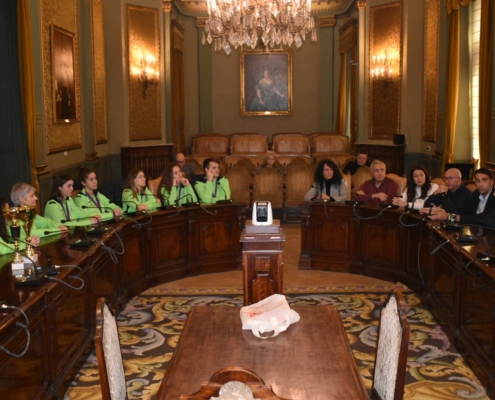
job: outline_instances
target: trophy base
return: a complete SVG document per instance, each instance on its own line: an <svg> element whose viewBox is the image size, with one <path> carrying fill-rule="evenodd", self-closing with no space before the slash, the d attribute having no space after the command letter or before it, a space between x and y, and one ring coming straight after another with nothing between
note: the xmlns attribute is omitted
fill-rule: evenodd
<svg viewBox="0 0 495 400"><path fill-rule="evenodd" d="M38 260L38 255L32 248L30 249L26 249L25 253L23 254L31 261L32 259L32 262L37 262Z"/></svg>
<svg viewBox="0 0 495 400"><path fill-rule="evenodd" d="M21 275L24 276L25 269L24 264L23 262L18 262L14 261L11 265L12 265L12 275L17 276Z"/></svg>
<svg viewBox="0 0 495 400"><path fill-rule="evenodd" d="M41 275L37 277L33 275L27 277L23 276L17 279L15 283L16 286L39 286L43 284L48 280L47 276L43 275Z"/></svg>

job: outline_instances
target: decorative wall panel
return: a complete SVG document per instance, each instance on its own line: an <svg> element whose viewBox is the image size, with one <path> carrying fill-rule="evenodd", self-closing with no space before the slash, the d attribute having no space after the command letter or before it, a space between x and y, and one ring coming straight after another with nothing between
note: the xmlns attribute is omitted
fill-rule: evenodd
<svg viewBox="0 0 495 400"><path fill-rule="evenodd" d="M101 0L91 0L91 7L92 35L93 63L93 84L94 124L95 144L102 144L108 142L107 113L106 78L105 65L104 42L103 13L103 5Z"/></svg>
<svg viewBox="0 0 495 400"><path fill-rule="evenodd" d="M439 60L439 50L440 0L425 0L425 7L424 57L423 106L423 138L425 141L435 143L436 139L437 125L438 99L438 82Z"/></svg>
<svg viewBox="0 0 495 400"><path fill-rule="evenodd" d="M160 47L158 13L157 9L127 5L127 26L128 34L127 53L129 76L129 109L130 141L162 139L161 121L161 95L160 72ZM146 68L143 62L149 58L153 59ZM143 74L148 67L147 76L148 80L144 79Z"/></svg>
<svg viewBox="0 0 495 400"><path fill-rule="evenodd" d="M369 45L370 55L370 68L369 131L368 138L373 139L393 139L393 135L400 133L400 107L401 83L402 35L401 2L371 7L370 22L370 41ZM371 78L371 72L373 65L373 56L383 55L392 56L392 74L384 78ZM385 67L386 74L389 68Z"/></svg>
<svg viewBox="0 0 495 400"><path fill-rule="evenodd" d="M82 139L80 117L81 112L80 107L80 81L79 58L78 29L79 25L77 0L68 0L64 1L64 7L60 7L60 1L56 0L41 0L42 38L43 70L44 100L46 128L47 152L50 154L80 148L82 147ZM73 40L73 71L71 71L74 80L73 85L74 89L69 101L75 103L75 118L68 120L64 123L56 123L54 119L54 104L56 88L52 74L52 56L51 52L52 40L52 25L59 27L68 32L74 33Z"/></svg>

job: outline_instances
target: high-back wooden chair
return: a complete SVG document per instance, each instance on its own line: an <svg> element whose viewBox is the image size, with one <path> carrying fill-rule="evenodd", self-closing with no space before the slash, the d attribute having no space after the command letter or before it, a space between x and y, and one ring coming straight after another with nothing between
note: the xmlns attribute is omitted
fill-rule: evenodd
<svg viewBox="0 0 495 400"><path fill-rule="evenodd" d="M303 201L305 195L312 186L314 179L314 174L310 166L302 159L297 158L287 165L286 172L286 199L285 203L286 207L299 207Z"/></svg>
<svg viewBox="0 0 495 400"><path fill-rule="evenodd" d="M162 178L162 176L157 177L159 178L153 179L149 179L148 182L148 188L153 195L158 196L159 196L159 189Z"/></svg>
<svg viewBox="0 0 495 400"><path fill-rule="evenodd" d="M369 167L367 166L362 166L364 167L360 167L354 175L353 174L351 179L352 183L352 193L354 193L359 190L359 187L366 181L372 179L372 175Z"/></svg>
<svg viewBox="0 0 495 400"><path fill-rule="evenodd" d="M235 384L237 392L247 390L244 388L239 388L238 381L245 385L254 397L251 398L271 400L289 400L280 397L275 394L270 386L266 386L262 378L253 371L246 368L238 367L227 367L215 372L211 377L208 382L203 383L200 390L194 394L184 394L180 396L180 400L209 400L213 397L221 399L226 398L231 399L232 397L224 394L223 392L229 392L229 385L232 389Z"/></svg>
<svg viewBox="0 0 495 400"><path fill-rule="evenodd" d="M236 204L245 204L250 205L252 200L251 186L252 182L252 171L250 167L247 167L242 164L237 163L231 168L227 172L225 176L229 180L229 184L231 193L231 199L233 199Z"/></svg>
<svg viewBox="0 0 495 400"><path fill-rule="evenodd" d="M394 180L397 184L398 185L398 189L397 196L401 196L404 190L406 189L407 185L407 178L405 177L397 176L399 175L393 173L389 173L385 175L390 179Z"/></svg>
<svg viewBox="0 0 495 400"><path fill-rule="evenodd" d="M352 176L348 174L344 174L341 170L342 177L345 182L347 190L347 200L351 200L352 194L351 192L352 188Z"/></svg>
<svg viewBox="0 0 495 400"><path fill-rule="evenodd" d="M102 396L103 400L123 400L128 398L127 395L124 370L116 319L110 310L105 298L99 298L97 302L96 311L96 332L94 337L101 385Z"/></svg>
<svg viewBox="0 0 495 400"><path fill-rule="evenodd" d="M381 311L380 320L378 328L378 336L376 350L376 354L372 392L371 398L383 400L402 400L403 396L410 328L405 315L403 293L398 289L393 289L390 293Z"/></svg>
<svg viewBox="0 0 495 400"><path fill-rule="evenodd" d="M284 178L274 168L265 168L255 175L253 181L253 201L270 201L273 208L282 208L284 204Z"/></svg>

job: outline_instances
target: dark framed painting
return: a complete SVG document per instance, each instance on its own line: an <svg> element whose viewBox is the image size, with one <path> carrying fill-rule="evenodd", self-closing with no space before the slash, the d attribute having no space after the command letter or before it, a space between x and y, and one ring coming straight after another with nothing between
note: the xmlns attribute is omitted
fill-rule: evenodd
<svg viewBox="0 0 495 400"><path fill-rule="evenodd" d="M251 51L245 51L241 53L240 71L241 95L241 116L283 116L292 115L292 63L290 50L270 50L269 52Z"/></svg>
<svg viewBox="0 0 495 400"><path fill-rule="evenodd" d="M75 80L74 57L74 38L75 34L68 31L55 25L51 25L51 45L52 67L53 97L53 115L55 123L62 123L77 122L77 113L76 102L77 98Z"/></svg>

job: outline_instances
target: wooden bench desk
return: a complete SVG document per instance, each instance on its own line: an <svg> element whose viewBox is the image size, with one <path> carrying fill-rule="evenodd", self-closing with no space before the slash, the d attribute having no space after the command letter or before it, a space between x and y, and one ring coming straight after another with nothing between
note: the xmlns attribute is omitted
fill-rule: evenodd
<svg viewBox="0 0 495 400"><path fill-rule="evenodd" d="M251 331L242 331L239 307L193 307L186 322L174 355L168 367L156 398L160 400L179 399L181 394L192 394L199 390L203 382L207 382L213 373L228 366L241 366L255 371L278 396L295 400L317 400L368 399L367 392L351 352L339 313L332 305L294 307L301 317L299 322L291 326L277 337L264 340L255 337Z"/></svg>

